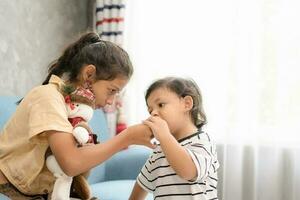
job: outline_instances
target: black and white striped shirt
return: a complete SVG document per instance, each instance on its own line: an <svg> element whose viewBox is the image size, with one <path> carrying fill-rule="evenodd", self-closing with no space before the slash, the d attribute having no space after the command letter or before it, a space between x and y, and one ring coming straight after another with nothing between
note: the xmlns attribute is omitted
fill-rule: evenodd
<svg viewBox="0 0 300 200"><path fill-rule="evenodd" d="M208 134L202 131L200 131L178 141L189 153L195 164L197 169L197 178L193 181L187 181L178 176L169 164L159 144L148 159L137 178L137 181L142 188L147 191L153 193L155 200L217 200L217 184L218 180L217 175L217 170L219 167L219 163L217 159L216 147L212 143Z"/></svg>

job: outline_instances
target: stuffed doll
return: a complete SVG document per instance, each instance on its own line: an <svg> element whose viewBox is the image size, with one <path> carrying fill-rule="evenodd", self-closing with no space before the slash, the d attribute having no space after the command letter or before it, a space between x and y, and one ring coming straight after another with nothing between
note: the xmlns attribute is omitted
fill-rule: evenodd
<svg viewBox="0 0 300 200"><path fill-rule="evenodd" d="M87 122L92 118L95 98L93 94L90 90L83 88L78 88L75 90L70 86L64 86L63 90L62 92L65 98L67 113L68 111L68 119L74 128L72 133L76 140L79 147L91 143L97 144L97 138L95 134L93 134ZM86 179L88 172L74 177L70 177L65 174L60 167L55 158L54 155L49 155L46 160L46 164L48 168L53 174L56 178L56 179L51 197L52 200L69 200L70 196L75 197L82 199L90 199L91 195L90 188Z"/></svg>

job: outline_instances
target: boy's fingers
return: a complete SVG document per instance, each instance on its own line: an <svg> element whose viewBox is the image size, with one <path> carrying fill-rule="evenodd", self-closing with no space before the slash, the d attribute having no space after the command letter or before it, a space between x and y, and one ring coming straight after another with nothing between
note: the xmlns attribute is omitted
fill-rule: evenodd
<svg viewBox="0 0 300 200"><path fill-rule="evenodd" d="M146 120L145 120L141 122L145 125L147 125L151 130L153 123L153 122Z"/></svg>
<svg viewBox="0 0 300 200"><path fill-rule="evenodd" d="M146 120L142 122L144 123L143 124L147 126L151 129L152 135L153 133L155 128L154 127L154 126L153 122L151 122Z"/></svg>
<svg viewBox="0 0 300 200"><path fill-rule="evenodd" d="M157 145L155 144L150 143L152 142L147 142L145 145L150 148L153 149L155 149Z"/></svg>
<svg viewBox="0 0 300 200"><path fill-rule="evenodd" d="M152 122L157 121L155 120L159 117L154 116L150 116L147 120Z"/></svg>

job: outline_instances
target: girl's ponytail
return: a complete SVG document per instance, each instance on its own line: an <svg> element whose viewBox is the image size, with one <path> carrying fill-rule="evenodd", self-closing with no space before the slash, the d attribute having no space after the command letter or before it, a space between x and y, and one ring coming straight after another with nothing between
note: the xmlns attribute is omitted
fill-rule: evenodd
<svg viewBox="0 0 300 200"><path fill-rule="evenodd" d="M129 79L132 76L133 70L132 64L128 55L122 48L111 42L107 41L101 40L98 34L94 32L88 32L80 37L78 40L67 47L59 58L51 63L48 69L48 74L46 78L42 84L44 85L48 84L52 74L61 77L64 73L68 73L68 81L73 82L77 81L78 76L83 66L91 64L96 67L96 80L112 80L117 77L121 76ZM16 103L19 104L22 100L22 99Z"/></svg>
<svg viewBox="0 0 300 200"><path fill-rule="evenodd" d="M72 70L72 61L81 50L87 45L99 42L100 40L99 36L97 33L91 32L86 34L81 37L75 42L71 44L65 49L63 53L58 59L51 63L48 70L48 74L46 78L42 83L43 85L48 84L51 76L52 75L62 76L65 72L71 72Z"/></svg>

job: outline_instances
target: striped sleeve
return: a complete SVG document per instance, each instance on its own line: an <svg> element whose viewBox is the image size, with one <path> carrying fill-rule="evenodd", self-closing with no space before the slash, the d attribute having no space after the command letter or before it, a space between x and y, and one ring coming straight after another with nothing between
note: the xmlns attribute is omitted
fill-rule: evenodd
<svg viewBox="0 0 300 200"><path fill-rule="evenodd" d="M213 158L215 155L213 151L212 152L213 149L210 144L208 144L194 143L194 144L187 146L186 149L190 155L196 167L197 171L197 175L196 179L191 182L196 182L201 181L207 178L213 168L212 163L214 159Z"/></svg>
<svg viewBox="0 0 300 200"><path fill-rule="evenodd" d="M141 187L146 191L152 193L154 192L154 188L153 181L154 180L153 175L149 169L151 169L151 165L150 158L152 157L149 157L149 158L144 165L141 170L137 178L137 182L140 186Z"/></svg>

